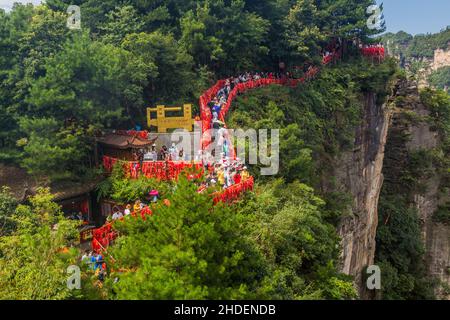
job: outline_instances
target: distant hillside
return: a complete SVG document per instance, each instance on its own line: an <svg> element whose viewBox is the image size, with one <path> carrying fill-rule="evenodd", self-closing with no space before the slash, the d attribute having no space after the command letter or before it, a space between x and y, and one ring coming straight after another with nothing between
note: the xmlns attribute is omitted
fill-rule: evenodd
<svg viewBox="0 0 450 320"><path fill-rule="evenodd" d="M391 54L398 55L402 55L408 58L433 58L435 50L440 49L446 50L450 43L450 25L447 28L436 34L421 34L413 36L403 31L396 33L388 33L383 36L384 41L389 47Z"/></svg>
<svg viewBox="0 0 450 320"><path fill-rule="evenodd" d="M386 44L389 54L398 57L401 63L402 67L406 68L417 81L422 85L431 85L439 88L448 89L450 82L450 25L447 28L436 34L422 34L413 36L403 31L396 33L388 33L383 36L383 42Z"/></svg>

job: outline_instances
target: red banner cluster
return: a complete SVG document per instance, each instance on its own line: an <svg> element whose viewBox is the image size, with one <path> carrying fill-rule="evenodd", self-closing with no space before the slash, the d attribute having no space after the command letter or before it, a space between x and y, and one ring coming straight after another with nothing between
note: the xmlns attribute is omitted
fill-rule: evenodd
<svg viewBox="0 0 450 320"><path fill-rule="evenodd" d="M203 173L203 168L201 163L196 163L180 161L144 161L142 164L142 170L139 162L133 161L122 161L124 173L127 176L134 179L138 178L142 174L148 178L155 178L161 180L176 180L180 174L186 169L195 169L196 173L192 178L199 178ZM106 171L111 173L113 165L119 160L108 156L103 156L103 164Z"/></svg>
<svg viewBox="0 0 450 320"><path fill-rule="evenodd" d="M170 161L166 162L162 161L158 161L156 162L144 162L142 168L142 172L146 177L151 178L156 178L160 180L176 180L181 173L186 169L190 169L194 168L197 173L195 174L195 178L200 177L203 173L203 169L201 164L197 163L177 161Z"/></svg>
<svg viewBox="0 0 450 320"><path fill-rule="evenodd" d="M361 48L361 51L362 55L371 57L375 57L384 58L385 56L385 48L383 47L369 47L365 48Z"/></svg>
<svg viewBox="0 0 450 320"><path fill-rule="evenodd" d="M253 177L249 177L249 178L237 184L233 185L222 191L215 194L214 197L214 204L217 204L219 202L231 202L239 198L241 194L247 191L252 190L254 185L254 181Z"/></svg>
<svg viewBox="0 0 450 320"><path fill-rule="evenodd" d="M109 246L110 242L114 240L117 236L117 232L114 231L111 223L108 223L103 226L94 230L93 231L92 248L95 252L99 252L103 250L107 247Z"/></svg>
<svg viewBox="0 0 450 320"><path fill-rule="evenodd" d="M114 165L116 164L117 160L117 159L111 157L105 156L103 156L103 165L104 169L108 172L111 172Z"/></svg>
<svg viewBox="0 0 450 320"><path fill-rule="evenodd" d="M136 136L143 139L147 140L149 135L149 132L145 130L144 131L128 130L117 130L116 133L119 134L132 136Z"/></svg>

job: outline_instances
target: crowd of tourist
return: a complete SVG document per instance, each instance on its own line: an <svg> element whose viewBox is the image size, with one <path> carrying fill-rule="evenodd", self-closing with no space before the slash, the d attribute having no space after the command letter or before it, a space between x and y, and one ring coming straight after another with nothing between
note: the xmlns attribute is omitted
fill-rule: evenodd
<svg viewBox="0 0 450 320"><path fill-rule="evenodd" d="M107 219L108 222L121 219L132 214L151 214L150 204L158 202L160 196L158 190L151 190L148 194L146 198L146 203L140 200L136 200L133 205L129 204L125 204L124 209L120 209L117 205L113 209L112 216L108 216Z"/></svg>
<svg viewBox="0 0 450 320"><path fill-rule="evenodd" d="M81 258L81 262L87 265L88 269L93 271L98 278L98 280L103 282L106 276L107 272L107 267L102 255L98 253L96 253L92 251L86 250L82 256Z"/></svg>
<svg viewBox="0 0 450 320"><path fill-rule="evenodd" d="M201 160L204 167L207 173L206 180L202 183L201 190L211 186L215 186L219 185L221 188L226 189L233 185L240 183L242 180L246 180L249 176L247 169L240 159L235 158L234 152L230 137L224 123L220 117L222 111L229 98L230 94L235 87L240 84L261 79L287 79L293 76L288 72L246 72L234 77L226 78L223 86L218 90L216 95L207 104L211 112L212 118L210 127L213 129L212 140L216 145L216 149L211 152L200 150L194 160ZM220 151L220 156L216 157L215 152Z"/></svg>
<svg viewBox="0 0 450 320"><path fill-rule="evenodd" d="M241 83L245 83L249 81L257 80L265 78L266 79L278 79L289 78L291 75L287 72L288 73L276 72L255 72L253 73L247 72L239 75L235 77L232 77L225 79L225 83L223 87L217 92L217 94L208 105L211 109L213 117L213 126L214 122L218 121L218 116L222 107L227 101L229 95L235 86Z"/></svg>
<svg viewBox="0 0 450 320"><path fill-rule="evenodd" d="M78 221L85 221L86 219L83 215L83 213L79 211L77 212L72 212L68 217L68 219Z"/></svg>
<svg viewBox="0 0 450 320"><path fill-rule="evenodd" d="M249 178L249 173L247 170L247 168L242 161L238 158L233 159L229 157L225 157L222 153L222 158L219 160L217 160L212 156L208 153L205 153L205 157L203 159L203 164L206 170L204 171L207 173L205 179L201 184L200 191L201 191L209 187L213 187L218 186L223 189L226 189L245 180Z"/></svg>
<svg viewBox="0 0 450 320"><path fill-rule="evenodd" d="M214 149L212 153L202 150L199 156L201 159L205 174L205 179L200 184L199 193L210 187L221 189L225 191L230 188L238 185L250 178L250 175L247 168L242 160L236 157L226 156L224 152L222 152L218 160L214 155Z"/></svg>
<svg viewBox="0 0 450 320"><path fill-rule="evenodd" d="M364 49L373 48L383 48L385 47L381 44L379 43L377 44L368 44L370 45L364 44L359 44L359 47Z"/></svg>
<svg viewBox="0 0 450 320"><path fill-rule="evenodd" d="M188 153L185 153L183 148L178 149L174 142L172 144L169 148L165 145L162 146L158 152L156 148L156 144L153 144L150 148L146 149L139 149L133 152L133 160L140 163L142 168L142 162L145 161L189 161L192 159Z"/></svg>

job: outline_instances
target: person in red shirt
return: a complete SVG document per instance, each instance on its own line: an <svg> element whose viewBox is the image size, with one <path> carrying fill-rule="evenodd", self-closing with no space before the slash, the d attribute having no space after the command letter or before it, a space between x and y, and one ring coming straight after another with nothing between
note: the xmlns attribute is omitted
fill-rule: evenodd
<svg viewBox="0 0 450 320"><path fill-rule="evenodd" d="M234 175L234 182L235 184L239 184L241 181L241 174L240 176L239 172L235 172L237 173Z"/></svg>

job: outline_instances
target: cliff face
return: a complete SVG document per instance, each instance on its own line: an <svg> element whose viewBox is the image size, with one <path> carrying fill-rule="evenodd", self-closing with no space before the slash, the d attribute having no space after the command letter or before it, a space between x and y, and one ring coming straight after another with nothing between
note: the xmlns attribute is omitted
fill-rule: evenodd
<svg viewBox="0 0 450 320"><path fill-rule="evenodd" d="M446 50L438 49L434 51L434 57L433 61L431 65L431 69L434 71L438 69L443 67L450 66L450 49L448 50Z"/></svg>
<svg viewBox="0 0 450 320"><path fill-rule="evenodd" d="M342 218L338 231L342 239L342 271L355 277L355 284L359 291L361 298L367 298L367 294L364 289L363 272L366 267L373 264L375 251L375 239L378 221L378 200L383 180L382 170L383 166L384 152L389 124L390 114L385 104L377 106L375 94L366 94L364 104L364 119L356 131L354 147L353 151L344 153L336 163L335 174L339 190L351 194L353 201L349 215Z"/></svg>
<svg viewBox="0 0 450 320"><path fill-rule="evenodd" d="M365 95L363 120L356 131L353 151L344 153L335 163L334 175L337 179L335 188L350 195L353 201L348 215L341 219L338 230L342 240L342 272L354 276L356 286L362 299L374 297L374 293L366 290L364 272L366 267L374 263L378 217L379 198L384 178L383 173L390 178L390 174L396 174L384 168L385 150L388 135L406 135L408 139L401 148L405 154L398 158L400 162L396 166L395 171L401 172L409 154L419 150L434 150L440 143L440 138L437 132L432 129L428 121L429 111L421 102L417 86L402 80L393 89L392 95L384 105L377 104L375 95L369 94ZM444 200L439 193L442 178L435 167L421 179L420 184L426 187L411 195L410 206L416 207L420 220L420 228L425 250L425 261L419 262L426 265L427 275L436 278L450 286L450 226L435 221L433 215ZM436 294L441 298L449 298L439 285ZM405 121L405 117L415 118ZM396 150L388 150L392 153Z"/></svg>
<svg viewBox="0 0 450 320"><path fill-rule="evenodd" d="M428 275L439 280L443 283L450 285L450 226L437 222L433 219L433 215L445 199L439 195L439 187L441 184L442 177L436 170L432 170L429 175L421 179L421 183L426 187L423 193L414 193L412 204L416 207L420 217L422 238L425 246L425 261ZM440 142L440 137L436 131L432 131L430 125L426 122L423 121L419 122L415 122L406 129L410 138L406 145L406 149L410 152L424 149L430 151L438 146ZM408 102L404 109L413 111L417 115L423 117L429 116L429 110L421 103L417 90L408 95ZM444 293L441 286L437 286L436 291L437 298L446 299L450 299L450 295Z"/></svg>
<svg viewBox="0 0 450 320"><path fill-rule="evenodd" d="M418 70L416 75L418 83L419 88L425 88L429 86L428 80L431 74L435 71L441 68L450 66L450 44L448 49L438 49L434 50L434 54L433 58L429 57L411 58L404 58L399 54L392 56L401 62L401 66L406 68L406 70L410 70L412 63L417 62L423 63L420 70Z"/></svg>
<svg viewBox="0 0 450 320"><path fill-rule="evenodd" d="M439 205L443 205L448 199L440 193L440 188L444 178L435 160L429 161L425 159L427 154L433 160L433 153L440 148L442 141L438 133L433 127L433 122L430 116L430 112L421 100L417 87L413 84L403 80L398 85L395 96L393 98L396 102L388 134L391 140L386 150L385 169L386 181L390 181L390 190L396 190L407 198L406 207L415 208L419 219L417 237L422 239L424 251L424 261L415 261L413 262L425 266L425 275L431 279L438 280L435 292L438 298L449 299L440 283L450 284L450 226L436 221L434 215ZM406 172L417 172L411 178L417 180L405 186L403 180L398 178ZM426 164L415 163L414 156L420 153L420 160ZM386 163L389 159L390 166ZM414 171L409 171L414 167Z"/></svg>

